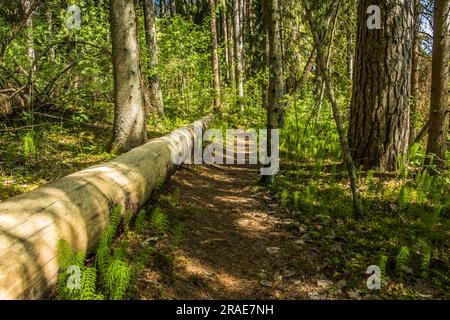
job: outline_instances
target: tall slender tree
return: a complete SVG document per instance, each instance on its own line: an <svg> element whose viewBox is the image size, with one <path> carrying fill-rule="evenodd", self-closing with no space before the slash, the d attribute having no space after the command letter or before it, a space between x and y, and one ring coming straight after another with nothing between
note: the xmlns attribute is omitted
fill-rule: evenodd
<svg viewBox="0 0 450 320"><path fill-rule="evenodd" d="M234 3L234 49L234 54L236 62L236 83L238 96L237 97L237 105L241 112L245 111L244 110L244 51L243 53L244 47L242 33L241 16L241 0L234 0L233 5Z"/></svg>
<svg viewBox="0 0 450 320"><path fill-rule="evenodd" d="M160 0L159 5L160 5L159 9L160 7L160 18L166 18L166 11L167 9L166 0Z"/></svg>
<svg viewBox="0 0 450 320"><path fill-rule="evenodd" d="M168 5L169 3L169 9L170 17L172 17L177 13L177 9L176 0L169 0Z"/></svg>
<svg viewBox="0 0 450 320"><path fill-rule="evenodd" d="M267 148L269 155L272 149L271 142L271 129L278 129L284 124L285 102L283 102L285 86L284 88L283 65L281 51L280 34L279 29L280 25L279 20L279 0L263 0L265 22L267 26L269 43L269 80L266 127L268 131ZM261 178L263 183L271 183L275 180L273 175L266 175Z"/></svg>
<svg viewBox="0 0 450 320"><path fill-rule="evenodd" d="M226 68L225 69L225 78L228 82L230 79L230 47L229 43L228 34L227 11L227 7L226 2L225 0L220 0L220 6L221 18L223 37L224 48L225 64Z"/></svg>
<svg viewBox="0 0 450 320"><path fill-rule="evenodd" d="M151 72L148 80L149 84L150 98L150 103L154 109L156 109L159 115L162 116L164 115L164 106L162 93L160 79L157 69L159 62L158 56L157 37L157 32L155 20L153 0L143 0L144 14L144 18L146 42L146 46L149 56L149 68Z"/></svg>
<svg viewBox="0 0 450 320"><path fill-rule="evenodd" d="M428 132L427 157L427 164L434 163L441 169L445 169L445 158L447 150L447 140L449 136L449 96L448 91L449 75L450 19L450 0L435 0L434 5L434 34L433 47L432 70L432 83L430 105L430 124ZM430 155L435 155L432 161Z"/></svg>
<svg viewBox="0 0 450 320"><path fill-rule="evenodd" d="M356 216L361 217L363 216L363 209L361 200L358 180L357 178L355 165L350 151L346 135L345 136L344 126L332 84L331 77L327 64L325 56L323 43L326 42L325 31L317 27L317 25L321 26L321 23L314 24L311 15L311 7L309 3L310 0L303 0L307 12L306 16L312 32L317 52L317 60L320 73L322 79L325 84L326 93L331 105L334 120L336 125L344 161L348 171L353 197L353 209ZM336 11L333 24L334 26L338 15L338 11Z"/></svg>
<svg viewBox="0 0 450 320"><path fill-rule="evenodd" d="M221 112L221 91L219 62L218 53L218 43L217 30L216 7L216 0L210 0L211 17L211 21L210 25L211 29L211 42L212 52L211 57L212 63L212 67L214 79L214 101L215 111L219 113Z"/></svg>
<svg viewBox="0 0 450 320"><path fill-rule="evenodd" d="M420 0L414 0L414 24L413 47L413 51L411 69L411 85L410 100L411 110L410 133L410 143L413 142L416 136L416 127L417 117L419 106L419 66L420 44Z"/></svg>
<svg viewBox="0 0 450 320"><path fill-rule="evenodd" d="M234 29L234 25L232 15L232 10L227 6L227 13L225 17L227 22L228 39L229 57L229 71L231 83L235 83L236 79L235 54Z"/></svg>
<svg viewBox="0 0 450 320"><path fill-rule="evenodd" d="M141 78L139 45L137 39L137 31L134 1L115 0L111 0L110 12L113 59L114 85L115 111L113 137L111 144L111 150L119 152L125 152L144 143L146 136L146 120Z"/></svg>

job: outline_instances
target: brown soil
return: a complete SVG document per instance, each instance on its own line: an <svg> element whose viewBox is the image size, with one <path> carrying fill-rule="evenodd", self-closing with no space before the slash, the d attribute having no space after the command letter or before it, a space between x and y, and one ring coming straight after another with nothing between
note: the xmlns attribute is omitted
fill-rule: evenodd
<svg viewBox="0 0 450 320"><path fill-rule="evenodd" d="M168 214L170 219L185 225L185 231L178 244L172 232L158 239L153 255L137 283L137 299L292 299L331 298L339 296L331 294L327 284L322 283L324 276L320 274L317 252L312 243L302 240L302 234L295 227L288 211L281 208L257 184L259 173L258 168L246 166L215 166L183 167L171 178L162 195L173 194L178 188L180 192L178 209L161 202L161 209Z"/></svg>

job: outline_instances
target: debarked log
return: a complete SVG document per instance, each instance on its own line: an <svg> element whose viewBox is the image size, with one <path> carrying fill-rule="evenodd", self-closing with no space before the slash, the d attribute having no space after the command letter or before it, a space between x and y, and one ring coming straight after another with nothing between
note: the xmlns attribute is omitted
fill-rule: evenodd
<svg viewBox="0 0 450 320"><path fill-rule="evenodd" d="M195 139L212 122L209 116L190 125L177 130L166 136L152 140L144 145L118 157L113 160L70 175L33 191L0 203L0 299L38 299L56 283L59 269L57 254L59 240L64 239L74 250L87 251L94 249L101 235L107 227L111 210L118 205L134 213L148 201L155 187L166 179L180 163L177 158L187 158L191 156Z"/></svg>

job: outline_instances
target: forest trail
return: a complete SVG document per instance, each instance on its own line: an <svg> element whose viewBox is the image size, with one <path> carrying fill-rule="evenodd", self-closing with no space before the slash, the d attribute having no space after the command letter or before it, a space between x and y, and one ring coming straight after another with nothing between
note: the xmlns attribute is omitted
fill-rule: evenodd
<svg viewBox="0 0 450 320"><path fill-rule="evenodd" d="M331 297L323 294L330 285L321 273L314 244L308 244L304 233L299 232L288 211L280 207L277 202L258 186L259 170L258 166L218 165L209 166L184 166L173 175L164 190L162 197L179 192L177 202L190 209L175 209L173 205L161 202L160 207L171 219L175 219L184 226L184 232L179 244L174 246L176 236L168 235L157 241L153 257L138 281L138 299L306 299Z"/></svg>

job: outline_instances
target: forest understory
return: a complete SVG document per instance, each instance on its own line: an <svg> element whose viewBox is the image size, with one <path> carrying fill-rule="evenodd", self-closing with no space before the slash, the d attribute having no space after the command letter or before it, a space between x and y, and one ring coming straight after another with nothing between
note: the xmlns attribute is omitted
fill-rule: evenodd
<svg viewBox="0 0 450 320"><path fill-rule="evenodd" d="M187 300L194 299L311 300L450 299L450 112L449 108L450 0L305 0L297 1L265 0L78 0L0 0L0 299L123 300ZM177 164L172 156L193 153L195 137L201 136L204 150L211 144L229 147L223 136L238 129L257 139L252 146L260 154L255 164ZM277 162L280 170L265 171Z"/></svg>

